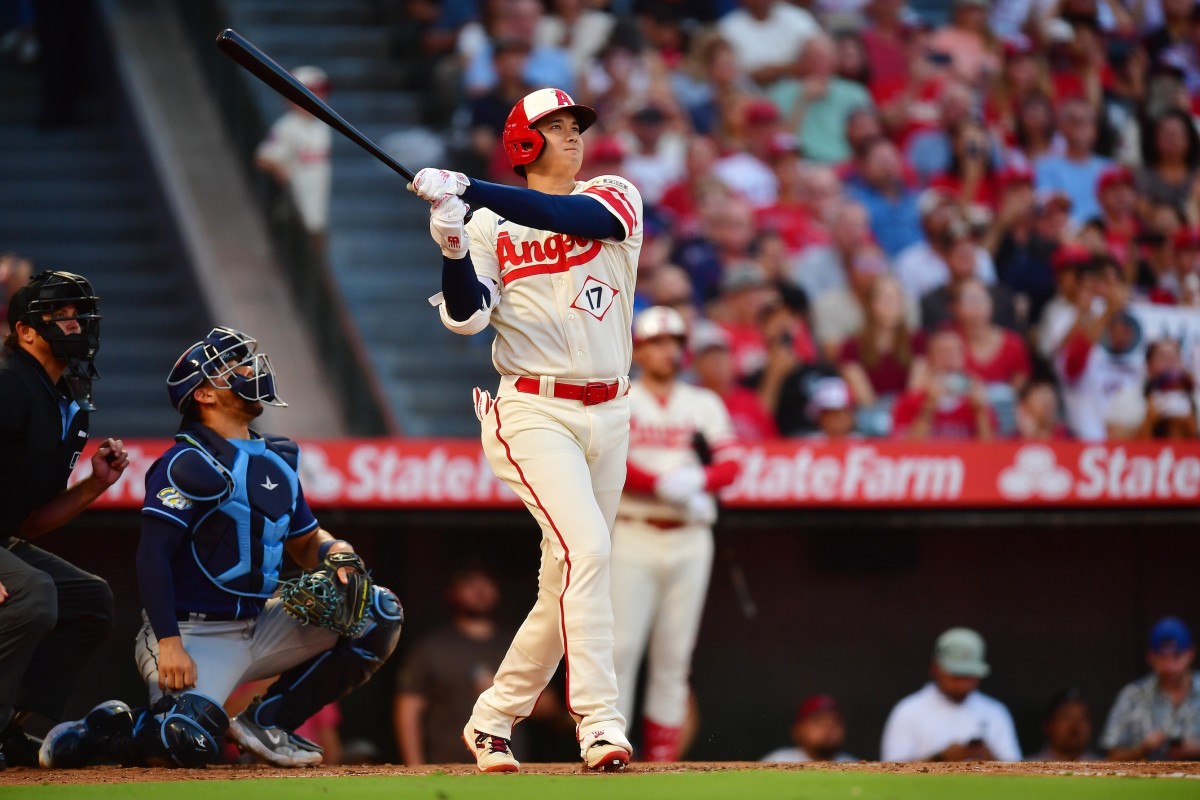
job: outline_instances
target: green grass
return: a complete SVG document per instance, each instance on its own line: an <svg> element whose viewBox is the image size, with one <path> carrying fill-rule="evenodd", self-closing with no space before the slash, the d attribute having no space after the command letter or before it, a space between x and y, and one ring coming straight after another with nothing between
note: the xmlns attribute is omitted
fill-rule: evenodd
<svg viewBox="0 0 1200 800"><path fill-rule="evenodd" d="M85 798L92 800L259 800L266 798L296 800L344 798L358 800L428 799L433 800L539 800L544 797L571 800L738 800L742 798L792 800L1061 800L1150 800L1200 797L1200 781L1178 779L1052 776L898 775L830 772L749 770L740 772L606 775L523 775L517 776L463 775L260 779L254 780L70 785L4 786L0 782L0 796L5 800Z"/></svg>

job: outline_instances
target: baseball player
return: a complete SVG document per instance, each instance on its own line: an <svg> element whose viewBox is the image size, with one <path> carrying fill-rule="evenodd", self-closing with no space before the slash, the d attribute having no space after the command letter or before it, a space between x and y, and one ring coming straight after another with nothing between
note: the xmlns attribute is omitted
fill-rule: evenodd
<svg viewBox="0 0 1200 800"><path fill-rule="evenodd" d="M280 185L289 187L294 202L307 231L318 240L327 230L331 175L330 155L332 144L332 132L327 125L299 107L294 106L273 124L266 138L256 150L256 166L273 176ZM328 98L329 80L324 70L314 66L302 66L295 69L294 76L320 98Z"/></svg>
<svg viewBox="0 0 1200 800"><path fill-rule="evenodd" d="M135 642L135 661L149 689L150 709L135 716L115 700L97 707L83 720L60 724L48 733L41 752L43 767L81 767L97 756L130 765L202 766L215 760L226 732L243 748L280 767L320 763L321 748L293 732L311 715L368 680L395 648L403 616L398 600L387 588L372 586L370 622L357 638L340 637L329 628L303 624L285 611L276 591L285 553L306 569L336 554L353 554L353 546L321 529L305 499L299 479L299 447L287 438L260 435L249 426L267 404L281 406L268 356L257 353L255 340L236 330L218 327L183 352L167 378L168 398L184 418L175 442L148 470L137 570L145 622ZM222 706L236 685L280 674L279 679L236 718L229 720Z"/></svg>
<svg viewBox="0 0 1200 800"><path fill-rule="evenodd" d="M659 762L678 760L681 729L686 715L690 664L706 595L714 551L712 528L718 514L714 493L737 479L740 453L724 403L714 392L678 380L684 354L685 320L675 309L659 306L642 311L633 322L634 362L640 371L628 394L631 411L628 475L613 534L612 596L615 625L615 655L621 712L628 720L635 707L638 667L649 644L643 724L643 746L646 760Z"/></svg>
<svg viewBox="0 0 1200 800"><path fill-rule="evenodd" d="M495 185L443 170L427 169L416 174L411 189L432 203L431 234L443 251L442 292L432 298L447 329L467 336L494 327L493 362L501 377L497 396L475 389L475 411L481 422L484 451L495 473L518 493L543 530L538 600L517 633L491 687L480 696L463 732L481 771L520 771L509 742L513 725L529 715L560 660L566 658L567 707L576 722L581 757L588 769L621 769L633 753L617 703L610 587L611 531L625 476L629 415L627 394L631 349L630 325L637 265L642 239L642 203L638 191L626 180L608 174L577 183L585 149L582 135L597 115L558 89L546 88L527 95L510 112L501 137L512 168L527 181L528 189ZM464 225L467 204L477 211Z"/></svg>

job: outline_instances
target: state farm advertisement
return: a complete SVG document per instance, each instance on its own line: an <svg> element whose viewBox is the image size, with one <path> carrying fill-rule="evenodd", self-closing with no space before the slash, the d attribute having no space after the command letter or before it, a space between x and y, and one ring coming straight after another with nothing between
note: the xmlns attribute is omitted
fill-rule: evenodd
<svg viewBox="0 0 1200 800"><path fill-rule="evenodd" d="M988 507L1194 505L1200 497L1200 443L915 443L866 440L833 444L785 440L745 448L740 478L722 494L727 506L749 508ZM307 498L315 508L372 509L482 509L520 506L517 496L495 477L475 440L361 439L301 442L301 478ZM126 443L132 463L124 476L94 506L102 508L138 508L142 505L145 474L171 443L166 440L135 440ZM95 442L81 460L73 480L87 476Z"/></svg>

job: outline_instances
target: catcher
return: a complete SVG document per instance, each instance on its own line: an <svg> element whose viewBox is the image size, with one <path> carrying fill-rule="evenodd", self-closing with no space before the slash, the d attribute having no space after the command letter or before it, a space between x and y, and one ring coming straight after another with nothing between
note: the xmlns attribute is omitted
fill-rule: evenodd
<svg viewBox="0 0 1200 800"><path fill-rule="evenodd" d="M135 658L150 693L150 708L135 713L116 700L99 705L83 719L52 728L42 746L44 767L76 767L101 759L132 765L202 766L215 761L226 733L241 747L276 766L305 766L322 761L321 747L293 733L308 717L369 679L394 650L400 633L403 612L393 592L372 584L353 546L322 530L305 500L298 473L299 447L288 439L260 435L249 427L267 404L281 406L268 356L257 353L255 340L236 330L217 327L181 355L167 379L169 400L184 415L175 443L148 471L137 570L145 623L136 639ZM279 680L232 721L221 707L237 684L279 674ZM308 571L296 580L280 581L285 553Z"/></svg>

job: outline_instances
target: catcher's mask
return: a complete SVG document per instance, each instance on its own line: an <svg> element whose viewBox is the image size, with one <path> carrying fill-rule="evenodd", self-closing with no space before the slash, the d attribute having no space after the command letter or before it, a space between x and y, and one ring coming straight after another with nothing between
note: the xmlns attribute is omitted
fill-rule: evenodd
<svg viewBox="0 0 1200 800"><path fill-rule="evenodd" d="M277 396L273 369L268 354L257 352L257 340L233 328L215 327L206 337L190 346L178 359L167 378L168 395L172 406L182 413L186 411L195 390L207 381L218 389L227 389L247 401L282 407L288 405ZM246 366L251 367L252 373L247 375L236 370Z"/></svg>
<svg viewBox="0 0 1200 800"><path fill-rule="evenodd" d="M65 361L74 360L91 362L98 351L100 322L99 301L87 279L77 274L62 271L46 270L31 278L29 283L19 289L10 300L8 312L10 324L14 326L19 322L34 328L49 345L54 358ZM78 332L66 333L59 324L73 322L78 323ZM61 316L61 310L67 306L74 306L74 313L69 316Z"/></svg>

